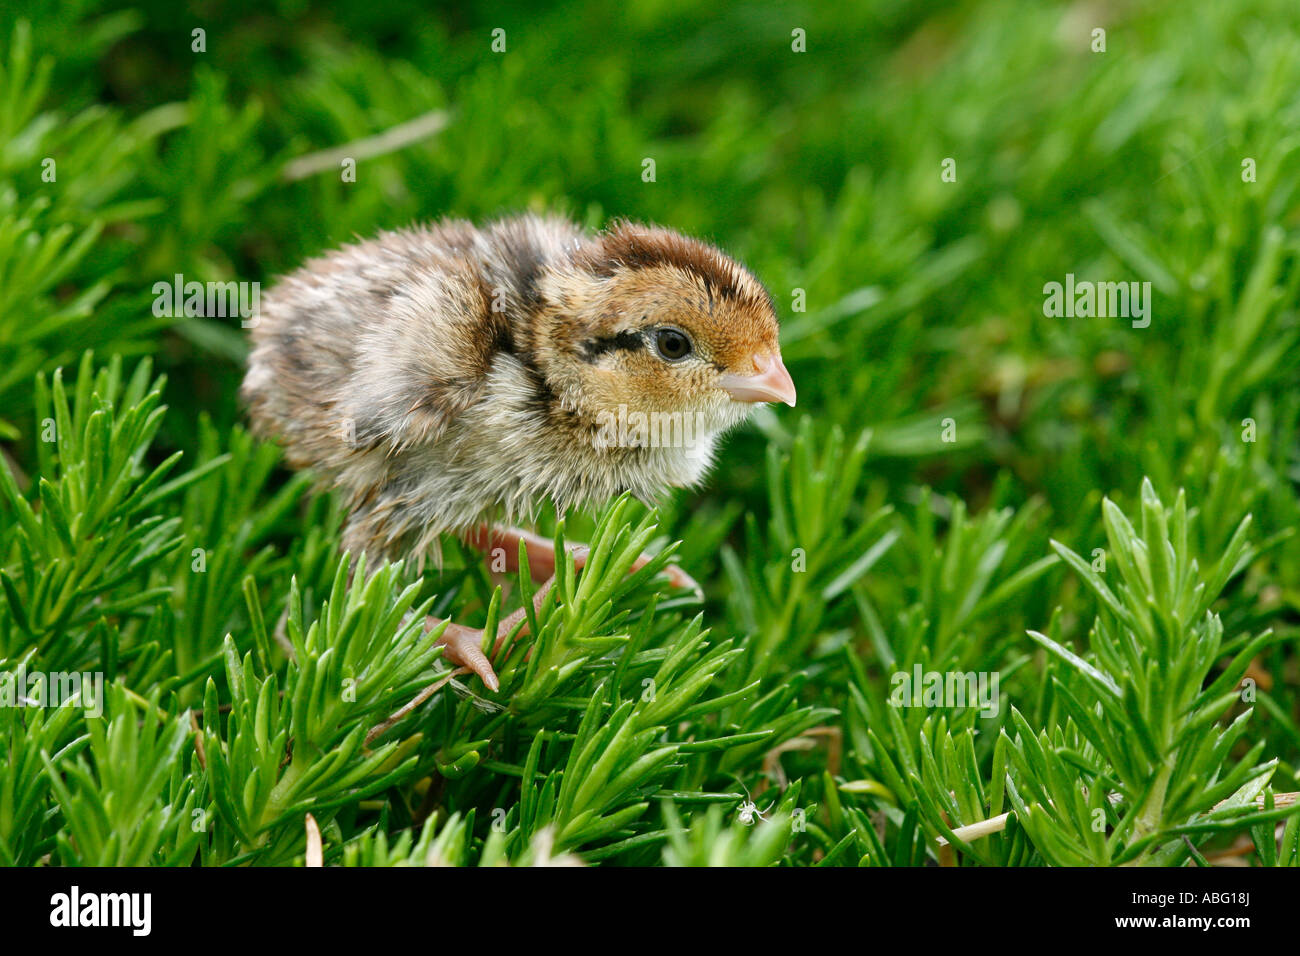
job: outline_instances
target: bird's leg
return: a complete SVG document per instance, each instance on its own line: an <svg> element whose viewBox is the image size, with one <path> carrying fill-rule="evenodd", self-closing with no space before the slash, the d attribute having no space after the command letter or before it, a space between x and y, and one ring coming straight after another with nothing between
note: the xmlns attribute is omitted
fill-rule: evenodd
<svg viewBox="0 0 1300 956"><path fill-rule="evenodd" d="M491 691L499 690L499 683L488 657L482 650L483 630L469 627L449 621L439 642L444 645L444 657L467 672L475 673ZM496 656L514 627L527 616L526 608L520 608L499 622L491 654ZM547 595L555 583L553 575L538 588L532 599L534 614L538 613ZM442 623L442 619L429 616L426 625L431 629ZM520 635L527 633L528 627L526 621Z"/></svg>
<svg viewBox="0 0 1300 956"><path fill-rule="evenodd" d="M489 555L494 565L498 557L503 558L505 572L518 571L519 543L524 542L530 572L534 581L552 578L556 572L557 558L552 539L515 527L503 527L480 524L465 536L465 543ZM701 588L693 578L677 565L667 565L664 570L672 586L701 592ZM581 570L585 565L590 548L582 542L565 542L565 549L574 556L576 570ZM640 570L654 557L643 553L632 564L629 573ZM498 548L504 555L498 555Z"/></svg>
<svg viewBox="0 0 1300 956"><path fill-rule="evenodd" d="M499 682L489 660L482 649L483 630L464 626L448 620L446 627L439 641L444 647L444 658L464 671L477 674L489 690L496 691L499 687ZM444 620L430 616L426 621L428 628L433 629Z"/></svg>
<svg viewBox="0 0 1300 956"><path fill-rule="evenodd" d="M519 543L523 542L531 576L535 580L544 580L532 598L534 613L538 612L554 584L557 558L552 540L519 528L505 528L480 524L463 538L467 544L489 555L495 569L511 572L519 571ZM483 631L449 622L441 638L446 659L460 667L478 675L490 690L497 691L499 683L487 654L482 651ZM513 628L526 618L526 609L520 608L499 622L491 655L496 657ZM689 574L676 565L669 565L664 569L672 586L700 592L700 587ZM590 549L587 544L566 542L565 548L573 555L576 569L584 568ZM643 554L634 561L629 573L644 567L653 557ZM429 617L429 627L439 625L442 620ZM528 627L526 621L520 635L526 634ZM496 563L498 558L503 562L498 568Z"/></svg>

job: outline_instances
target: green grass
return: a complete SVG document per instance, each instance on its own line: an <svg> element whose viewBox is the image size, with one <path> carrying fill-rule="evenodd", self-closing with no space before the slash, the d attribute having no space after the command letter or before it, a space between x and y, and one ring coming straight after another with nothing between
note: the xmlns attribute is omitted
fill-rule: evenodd
<svg viewBox="0 0 1300 956"><path fill-rule="evenodd" d="M1203 865L1229 849L1257 866L1300 864L1300 818L1284 795L1300 790L1296 638L1300 637L1300 34L1290 0L1092 5L1021 2L809 4L563 3L524 14L496 4L234 2L186 16L160 0L10 4L0 48L0 673L102 672L102 717L78 707L0 707L0 864L302 864L314 818L327 864L532 863L558 856L621 865ZM710 486L651 513L629 501L543 523L545 532L594 543L592 564L563 578L530 627L535 637L499 663L500 695L456 678L406 710L447 668L408 610L491 624L534 590L526 577L503 591L473 562L441 574L393 565L364 580L338 550L340 511L245 432L236 393L246 347L237 320L153 315L155 282L270 281L310 255L375 230L448 214L476 219L520 209L559 210L595 228L613 216L653 220L715 241L750 265L774 294L800 407L766 412L730 440ZM1081 280L1151 283L1151 322L1045 315L1044 284ZM286 164L440 110L449 120L441 133L359 163L355 183L332 171L291 180ZM898 691L914 672L997 679L984 708ZM654 572L672 557L706 586L703 604L665 588ZM666 549L660 561L630 577L625 570L643 547Z"/></svg>

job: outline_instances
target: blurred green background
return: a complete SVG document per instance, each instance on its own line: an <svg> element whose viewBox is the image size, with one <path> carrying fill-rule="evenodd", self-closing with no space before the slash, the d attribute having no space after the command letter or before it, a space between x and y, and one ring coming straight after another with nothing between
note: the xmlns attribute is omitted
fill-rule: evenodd
<svg viewBox="0 0 1300 956"><path fill-rule="evenodd" d="M195 320L164 328L148 314L152 282L168 278L269 281L313 253L375 230L448 214L476 219L526 208L562 210L595 227L614 215L657 221L719 242L758 272L783 312L785 349L806 407L821 419L877 428L878 472L904 483L922 478L982 500L1000 470L1068 514L1095 491L1131 490L1142 472L1173 470L1196 442L1252 413L1294 421L1294 397L1264 385L1294 384L1296 325L1287 303L1260 303L1268 317L1241 316L1243 291L1257 262L1292 291L1296 215L1297 19L1291 3L735 3L708 10L692 3L569 4L261 3L10 3L7 20L31 19L30 59L54 58L43 93L8 105L3 117L3 208L9 222L33 217L39 231L82 231L97 222L103 231L42 288L25 269L7 276L0 328L6 422L22 423L31 370L75 358L84 345L156 354L186 385L171 401L179 424L206 410L223 426L240 417L233 398L244 342L230 322ZM1154 282L1154 322L1142 331L1121 321L1045 318L1041 287L1070 273L1097 280ZM451 115L442 134L361 164L355 184L327 172L290 184L279 175L290 158L365 138L437 108ZM95 319L32 326L33 315L95 289ZM956 444L935 444L938 420L950 414L958 423ZM39 182L42 156L58 157L58 183ZM1257 182L1241 182L1244 157L1257 161ZM1275 464L1295 461L1291 443L1273 448ZM505 30L506 53L491 52L492 30ZM1287 230L1282 250L1269 245L1270 225ZM193 29L205 30L206 53L191 52ZM1104 54L1091 51L1096 27L1108 31ZM943 159L955 159L956 183L941 180ZM641 181L645 157L656 160L656 182ZM793 30L805 30L806 53L793 52ZM806 312L792 313L796 288L805 291Z"/></svg>

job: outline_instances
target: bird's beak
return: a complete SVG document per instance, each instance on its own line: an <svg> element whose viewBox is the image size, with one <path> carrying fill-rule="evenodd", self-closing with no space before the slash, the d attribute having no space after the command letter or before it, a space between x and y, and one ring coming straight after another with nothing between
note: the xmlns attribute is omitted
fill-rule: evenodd
<svg viewBox="0 0 1300 956"><path fill-rule="evenodd" d="M754 365L758 371L753 375L738 375L727 372L719 377L719 385L735 400L745 402L782 402L793 407L797 401L795 387L778 351L770 354L761 354L754 357Z"/></svg>

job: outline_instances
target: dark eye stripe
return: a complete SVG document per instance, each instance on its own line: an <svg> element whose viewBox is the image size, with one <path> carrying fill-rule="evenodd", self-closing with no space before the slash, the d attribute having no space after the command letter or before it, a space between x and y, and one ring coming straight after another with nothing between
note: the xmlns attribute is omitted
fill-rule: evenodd
<svg viewBox="0 0 1300 956"><path fill-rule="evenodd" d="M642 331L624 330L614 335L601 337L585 341L580 346L582 357L586 362L594 362L604 355L614 350L634 351L645 347L645 341Z"/></svg>

